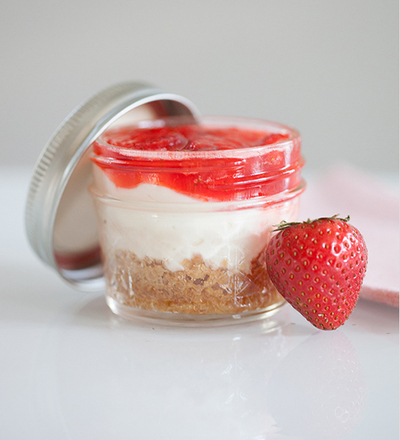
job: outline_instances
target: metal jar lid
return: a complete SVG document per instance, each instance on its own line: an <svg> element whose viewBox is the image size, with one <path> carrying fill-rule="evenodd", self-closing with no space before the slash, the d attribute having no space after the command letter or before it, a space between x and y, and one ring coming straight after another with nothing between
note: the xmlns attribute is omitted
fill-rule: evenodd
<svg viewBox="0 0 400 440"><path fill-rule="evenodd" d="M57 270L62 277L77 288L86 291L97 291L105 288L95 208L87 189L91 179L90 145L106 129L129 112L130 117L137 121L173 116L184 116L193 120L198 116L198 111L192 103L182 96L166 93L159 89L143 83L130 82L115 85L102 91L75 109L61 124L42 152L35 166L31 180L26 204L25 221L28 239L34 251L45 263Z"/></svg>

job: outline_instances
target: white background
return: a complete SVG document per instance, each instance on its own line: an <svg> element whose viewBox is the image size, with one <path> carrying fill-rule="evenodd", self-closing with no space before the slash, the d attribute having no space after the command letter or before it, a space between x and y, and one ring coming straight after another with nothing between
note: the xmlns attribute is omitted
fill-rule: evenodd
<svg viewBox="0 0 400 440"><path fill-rule="evenodd" d="M398 167L398 2L394 0L248 0L163 1L159 0L72 0L63 2L50 0L3 0L1 4L0 25L1 80L0 85L1 108L0 129L1 161L2 165L33 164L44 145L64 117L83 100L114 83L127 80L145 80L166 90L184 95L193 101L203 114L222 114L265 118L292 125L302 131L307 170L323 170L332 163L343 162L380 173L396 172Z"/></svg>
<svg viewBox="0 0 400 440"><path fill-rule="evenodd" d="M38 259L28 246L22 233L24 201L30 174L23 170L13 172L0 170L0 205L17 215L0 217L0 440L360 440L399 440L399 334L398 309L360 299L346 324L332 332L319 331L288 305L270 320L233 326L200 329L170 328L124 320L112 314L105 303L103 292L92 294L77 291L63 282L57 274Z"/></svg>

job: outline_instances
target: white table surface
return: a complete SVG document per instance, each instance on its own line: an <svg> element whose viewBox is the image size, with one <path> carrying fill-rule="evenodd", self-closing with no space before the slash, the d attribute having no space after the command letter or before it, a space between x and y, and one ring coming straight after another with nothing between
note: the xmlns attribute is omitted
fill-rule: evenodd
<svg viewBox="0 0 400 440"><path fill-rule="evenodd" d="M141 439L269 440L380 439L399 439L399 378L398 309L361 300L345 325L334 332L323 332L313 328L295 311L287 305L273 320L211 329L180 329L123 321L107 309L103 294L86 294L73 290L33 254L25 238L23 213L29 175L25 169L4 169L0 170L0 329L0 440Z"/></svg>

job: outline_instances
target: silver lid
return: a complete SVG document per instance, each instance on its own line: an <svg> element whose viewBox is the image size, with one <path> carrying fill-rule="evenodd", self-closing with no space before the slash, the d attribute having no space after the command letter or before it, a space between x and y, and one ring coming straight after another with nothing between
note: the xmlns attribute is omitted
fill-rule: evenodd
<svg viewBox="0 0 400 440"><path fill-rule="evenodd" d="M102 91L75 109L59 127L42 152L35 166L29 189L26 205L25 218L26 229L29 242L36 253L45 263L56 269L63 278L80 290L89 291L103 290L105 286L94 205L87 189L91 179L90 145L107 128L129 112L130 117L139 120L172 116L185 116L192 119L197 117L198 111L190 101L178 95L166 93L161 90L142 83L131 82L115 85Z"/></svg>

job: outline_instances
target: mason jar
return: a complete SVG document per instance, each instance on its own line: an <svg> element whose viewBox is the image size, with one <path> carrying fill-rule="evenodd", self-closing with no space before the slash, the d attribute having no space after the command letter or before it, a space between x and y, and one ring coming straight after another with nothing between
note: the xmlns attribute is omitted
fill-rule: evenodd
<svg viewBox="0 0 400 440"><path fill-rule="evenodd" d="M167 148L138 148L134 140L138 132L160 132L159 127L175 127L181 123L179 119L169 118L139 124L129 123L108 130L94 142L92 150L93 180L90 191L95 203L106 284L106 300L112 311L122 317L162 321L166 323L215 324L253 320L273 314L285 303L269 279L265 263L265 251L273 229L283 220L290 222L297 220L300 195L305 187L300 173L304 163L301 153L301 140L298 131L280 124L256 119L225 117L198 117L195 129L201 131L199 143L206 143L206 148L175 147ZM232 139L223 140L226 133L241 137L241 145L232 145ZM257 143L251 136L259 133L262 140ZM187 132L178 128L179 135ZM220 135L216 143L215 133Z"/></svg>
<svg viewBox="0 0 400 440"><path fill-rule="evenodd" d="M107 302L113 312L122 317L174 325L222 325L269 317L285 303L269 279L265 264L265 250L275 225L284 220L289 222L297 220L300 195L305 187L300 173L303 165L300 135L296 130L280 124L256 119L202 116L194 104L186 98L143 83L127 82L108 87L85 101L67 116L46 145L36 163L30 183L25 212L26 230L29 242L40 259L58 272L61 278L75 288L87 292L105 292ZM144 137L139 143L132 133L142 133Z"/></svg>

